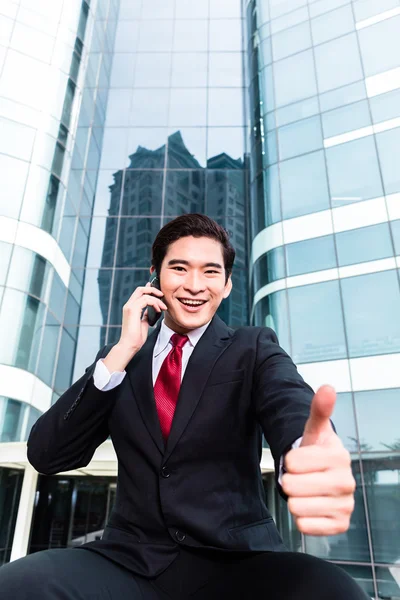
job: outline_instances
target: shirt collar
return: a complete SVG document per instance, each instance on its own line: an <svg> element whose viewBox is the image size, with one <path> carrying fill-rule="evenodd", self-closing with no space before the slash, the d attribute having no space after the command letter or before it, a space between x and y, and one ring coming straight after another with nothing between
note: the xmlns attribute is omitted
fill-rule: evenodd
<svg viewBox="0 0 400 600"><path fill-rule="evenodd" d="M154 357L156 357L162 352L166 349L170 342L170 338L175 332L165 324L164 319L161 323L161 327L158 336L154 349ZM189 344L194 348L198 342L209 325L211 321L206 324L200 327L189 332L187 336L189 340Z"/></svg>

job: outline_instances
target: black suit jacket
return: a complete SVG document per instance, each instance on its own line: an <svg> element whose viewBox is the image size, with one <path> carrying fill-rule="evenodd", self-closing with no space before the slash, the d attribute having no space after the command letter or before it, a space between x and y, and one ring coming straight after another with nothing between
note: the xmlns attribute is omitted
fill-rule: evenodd
<svg viewBox="0 0 400 600"><path fill-rule="evenodd" d="M99 391L94 385L92 375L98 358L106 355L110 347L103 348L86 372L33 426L28 442L28 459L40 473L52 474L85 466L90 462L96 448L110 435L118 458L118 481L115 505L101 540L89 543L85 547L101 553L141 575L154 576L163 571L178 554L180 545L227 552L284 551L283 543L265 503L260 467L263 431L271 448L278 476L280 458L302 434L309 412L313 391L303 380L289 356L279 346L275 333L269 328L244 327L234 331L215 316L193 351L184 375L170 435L165 447L158 420L152 387L152 356L159 326L127 366L127 375L121 385L107 392Z"/></svg>

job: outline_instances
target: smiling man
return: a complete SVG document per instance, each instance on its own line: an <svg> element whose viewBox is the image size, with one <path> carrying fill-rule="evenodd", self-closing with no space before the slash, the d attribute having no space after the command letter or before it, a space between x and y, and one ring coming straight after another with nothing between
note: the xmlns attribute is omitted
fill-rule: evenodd
<svg viewBox="0 0 400 600"><path fill-rule="evenodd" d="M39 472L50 474L86 466L101 443L111 435L118 459L118 485L115 505L101 540L77 548L43 551L0 568L2 599L52 599L121 598L158 600L194 598L198 600L260 598L271 600L361 600L367 597L347 574L332 564L307 555L287 552L265 503L259 463L263 432L274 456L277 485L303 534L331 535L347 531L354 504L354 479L351 472L350 458L329 422L335 403L335 391L327 385L314 392L302 379L292 361L279 345L275 333L269 328L244 327L232 331L214 314L232 289L231 275L235 254L225 230L205 215L183 215L164 226L154 240L151 273L158 276L160 290L149 285L137 288L124 306L120 341L116 345L103 347L85 374L35 423L28 441L28 459ZM164 317L149 337L148 306Z"/></svg>

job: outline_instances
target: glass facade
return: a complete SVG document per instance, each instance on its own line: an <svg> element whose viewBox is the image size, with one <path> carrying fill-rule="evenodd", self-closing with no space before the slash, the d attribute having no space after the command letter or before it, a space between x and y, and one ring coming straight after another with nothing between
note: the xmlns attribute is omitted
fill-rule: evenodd
<svg viewBox="0 0 400 600"><path fill-rule="evenodd" d="M291 2L276 0L251 0L246 3L246 84L249 90L250 206L251 264L251 324L272 326L304 376L314 384L330 381L340 391L333 419L340 436L352 455L354 475L357 481L356 506L348 533L330 538L312 538L298 535L286 507L276 498L276 516L287 545L337 562L358 580L372 598L394 598L400 596L400 581L397 567L400 554L398 519L400 508L400 450L397 424L400 414L400 378L385 376L400 359L398 316L400 309L398 224L400 201L400 184L393 157L397 155L400 139L399 81L393 78L400 68L398 33L400 25L400 3L396 0L298 0Z"/></svg>
<svg viewBox="0 0 400 600"><path fill-rule="evenodd" d="M152 241L160 228L177 215L196 211L213 217L228 229L237 252L231 297L222 304L219 314L232 328L247 324L273 326L281 342L312 386L322 378L336 386L339 392L334 422L352 457L357 484L356 507L348 533L321 539L300 536L287 509L273 489L272 475L265 475L267 499L289 549L309 552L339 563L375 598L400 596L399 568L400 448L396 425L400 403L400 330L397 316L400 311L400 182L395 157L400 143L399 0L90 0L37 0L2 0L0 8L0 164L3 194L0 201L0 339L8 342L0 344L0 443L25 442L34 421L81 375L102 345L119 340L122 307L136 287L148 281ZM29 551L72 545L99 536L113 501L116 479L103 477L89 482L75 475L38 478ZM0 561L9 561L23 471L3 466L0 475L0 502L14 518L0 522ZM50 495L53 501L47 511L44 500Z"/></svg>

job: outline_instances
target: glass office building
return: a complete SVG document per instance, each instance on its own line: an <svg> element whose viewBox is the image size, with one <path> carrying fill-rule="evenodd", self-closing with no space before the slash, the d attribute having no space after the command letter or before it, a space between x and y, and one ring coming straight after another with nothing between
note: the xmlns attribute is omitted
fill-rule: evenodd
<svg viewBox="0 0 400 600"><path fill-rule="evenodd" d="M84 371L102 345L118 340L123 305L135 287L147 281L152 240L161 226L179 214L201 211L227 227L237 252L232 296L220 308L221 317L232 327L251 324L271 326L307 381L315 387L328 381L339 391L334 423L352 458L357 483L356 506L348 533L330 538L302 537L274 488L269 448L263 450L262 466L269 505L288 547L332 560L347 570L373 598L400 598L400 434L397 425L400 415L400 181L397 156L400 148L400 0L83 0L2 0L0 9L0 344L0 564L43 548L71 546L100 536L114 499L117 467L111 441L104 442L86 468L52 477L37 475L26 460L26 440L33 423Z"/></svg>

